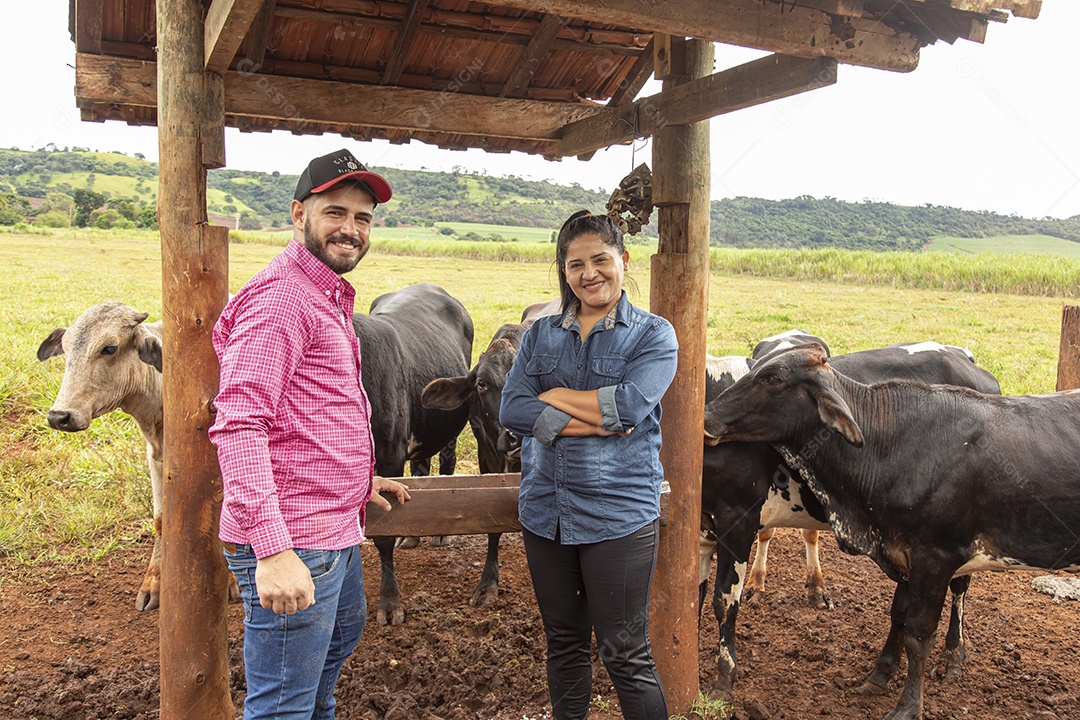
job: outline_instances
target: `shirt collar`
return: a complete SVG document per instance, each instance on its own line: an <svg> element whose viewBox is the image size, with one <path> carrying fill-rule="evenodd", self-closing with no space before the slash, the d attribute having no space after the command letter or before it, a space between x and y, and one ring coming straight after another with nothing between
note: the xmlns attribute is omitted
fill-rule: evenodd
<svg viewBox="0 0 1080 720"><path fill-rule="evenodd" d="M342 290L352 286L333 271L323 262L311 253L304 244L293 238L286 247L284 252L306 274L320 291Z"/></svg>
<svg viewBox="0 0 1080 720"><path fill-rule="evenodd" d="M628 302L625 291L622 291L620 299L616 304L603 319L603 327L606 331L612 329L617 322L621 322L627 324L626 316L628 311L625 306ZM578 313L580 306L580 300L575 299L570 305L566 311L561 322L561 328L568 330L578 323Z"/></svg>

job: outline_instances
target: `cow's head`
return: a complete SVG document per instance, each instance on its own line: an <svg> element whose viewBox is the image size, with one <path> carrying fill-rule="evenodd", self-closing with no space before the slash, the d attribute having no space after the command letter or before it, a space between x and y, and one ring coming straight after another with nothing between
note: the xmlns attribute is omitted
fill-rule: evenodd
<svg viewBox="0 0 1080 720"><path fill-rule="evenodd" d="M821 345L827 357L830 355L827 343L823 339L799 329L793 329L765 338L756 344L751 354L750 367L758 365L774 355L790 348L815 343Z"/></svg>
<svg viewBox="0 0 1080 720"><path fill-rule="evenodd" d="M488 348L481 355L476 365L467 376L436 379L427 384L421 395L422 406L432 409L453 410L468 402L469 407L469 421L477 441L480 470L484 473L518 471L521 462L516 451L521 442L512 437L499 422L501 396L507 375L517 355L523 330L521 325L508 324L500 328Z"/></svg>
<svg viewBox="0 0 1080 720"><path fill-rule="evenodd" d="M779 444L803 444L824 426L837 433L857 447L863 444L862 432L856 423L846 402L837 389L836 375L828 363L828 356L823 346L814 343L786 350L772 356L706 406L705 411L705 442L710 445L730 441L755 441Z"/></svg>
<svg viewBox="0 0 1080 720"><path fill-rule="evenodd" d="M48 423L55 429L72 432L86 429L92 419L118 408L130 395L155 390L160 397L161 340L159 335L143 324L148 315L113 300L88 309L68 328L57 328L43 341L36 354L41 361L60 355L65 356L66 364L62 384L55 401L48 413ZM147 373L147 366L153 367L157 373Z"/></svg>

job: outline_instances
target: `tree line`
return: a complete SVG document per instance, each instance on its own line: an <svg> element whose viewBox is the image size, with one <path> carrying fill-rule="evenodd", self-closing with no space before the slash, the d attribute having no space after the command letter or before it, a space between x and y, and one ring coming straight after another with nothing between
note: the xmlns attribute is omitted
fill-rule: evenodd
<svg viewBox="0 0 1080 720"><path fill-rule="evenodd" d="M936 236L971 238L1039 234L1080 242L1080 217L1038 219L930 205L910 207L881 202L847 202L828 197L818 199L807 195L784 200L737 197L711 202L711 245L720 246L771 248L831 247L858 250L920 251ZM133 159L118 153L93 153L83 148L57 148L52 145L34 151L0 150L0 224L12 224L27 218L52 226L157 227L151 187L156 189L157 165L137 154ZM582 208L602 213L609 193L575 183L567 186L515 177L497 177L456 167L450 172L372 167L386 177L395 191L393 199L377 213L386 226L429 226L438 221L557 228L568 215ZM208 171L208 188L221 191L225 203L210 205L209 211L239 217L241 229L270 229L290 226L288 210L298 175L225 169ZM136 179L130 196L95 189L107 175ZM34 211L25 198L46 200ZM656 237L655 223L645 227L645 236ZM86 178L82 187L72 187L72 177Z"/></svg>

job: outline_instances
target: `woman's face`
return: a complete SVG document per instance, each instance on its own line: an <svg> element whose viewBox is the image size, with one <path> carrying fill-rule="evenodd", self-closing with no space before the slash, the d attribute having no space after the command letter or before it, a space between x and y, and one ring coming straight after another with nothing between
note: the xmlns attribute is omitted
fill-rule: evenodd
<svg viewBox="0 0 1080 720"><path fill-rule="evenodd" d="M628 265L629 255L628 251L619 254L617 249L604 243L599 234L587 233L577 237L568 244L563 270L568 284L581 303L583 310L606 314L620 300L623 278Z"/></svg>

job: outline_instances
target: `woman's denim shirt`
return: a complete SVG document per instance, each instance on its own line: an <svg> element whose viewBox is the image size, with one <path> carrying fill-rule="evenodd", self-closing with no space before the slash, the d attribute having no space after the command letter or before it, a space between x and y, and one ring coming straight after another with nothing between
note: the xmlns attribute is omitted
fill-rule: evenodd
<svg viewBox="0 0 1080 720"><path fill-rule="evenodd" d="M554 541L558 532L561 544L583 544L624 537L657 518L663 470L659 458L661 443L661 399L676 374L678 343L670 322L631 305L624 292L613 313L600 320L582 344L574 307L563 314L541 318L528 329L503 391L500 418L506 428L523 437L521 452L522 471L519 504L519 521L530 532ZM605 429L617 434L633 427L629 435L558 437L572 416L536 398L539 394L556 386L579 390L597 390Z"/></svg>

